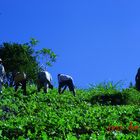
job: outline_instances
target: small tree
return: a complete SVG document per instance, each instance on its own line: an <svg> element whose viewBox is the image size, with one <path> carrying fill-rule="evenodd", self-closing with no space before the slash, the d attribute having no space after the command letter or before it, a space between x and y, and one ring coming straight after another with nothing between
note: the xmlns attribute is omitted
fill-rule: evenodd
<svg viewBox="0 0 140 140"><path fill-rule="evenodd" d="M40 65L40 64L42 57L48 67L49 66L53 64L52 63L56 61L56 54L52 51L50 49L44 48L40 50L36 51L35 50L35 46L37 45L38 41L32 38L29 42L23 44L15 43L6 43L8 42L3 43L0 47L0 58L2 58L5 68L6 72L9 72L18 71L27 73L28 78L31 79L35 79L36 77L36 73L42 69ZM41 58L40 60L40 56L42 56Z"/></svg>

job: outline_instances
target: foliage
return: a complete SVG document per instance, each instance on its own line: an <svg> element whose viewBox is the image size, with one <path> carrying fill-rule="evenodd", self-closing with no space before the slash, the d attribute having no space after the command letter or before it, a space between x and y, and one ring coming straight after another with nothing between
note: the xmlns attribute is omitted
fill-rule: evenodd
<svg viewBox="0 0 140 140"><path fill-rule="evenodd" d="M12 88L7 88L3 89L4 92L0 96L1 100L0 105L0 139L9 139L30 140L35 139L50 140L55 139L78 140L76 139L85 140L97 140L106 140L104 139L112 140L116 140L123 139L127 140L132 139L140 139L140 128L133 129L137 126L139 126L140 120L140 110L139 106L140 98L140 92L138 92L134 89L125 89L121 91L117 90L113 93L115 89L110 89L106 90L101 87L102 94L106 94L110 95L119 93L119 92L123 95L127 93L128 98L128 102L124 105L101 105L96 101L93 105L91 102L92 96L100 96L101 94L97 88L92 89L82 90L78 89L75 98L70 92L66 92L60 96L57 92L57 89L50 90L46 95L43 91L36 93L36 88L33 86L27 86L27 96L24 96L20 90L15 93Z"/></svg>
<svg viewBox="0 0 140 140"><path fill-rule="evenodd" d="M35 76L37 72L41 69L43 68L40 66L40 62L44 59L44 60L46 63L46 65L50 65L54 62L56 61L56 54L52 51L51 50L46 48L41 48L43 49L35 51L35 46L37 45L38 41L32 38L29 42L23 44L15 43L8 43L6 42L1 45L0 50L0 58L2 58L6 71L6 72L21 71L19 72L25 71L23 72L27 73L29 79L35 79ZM40 57L43 53L43 56L40 60Z"/></svg>
<svg viewBox="0 0 140 140"><path fill-rule="evenodd" d="M51 66L52 66L52 62L55 62L56 60L56 54L50 49L43 48L43 49L36 51L37 56L39 53L39 57L42 58L43 57L47 59L49 61L46 61L46 65Z"/></svg>

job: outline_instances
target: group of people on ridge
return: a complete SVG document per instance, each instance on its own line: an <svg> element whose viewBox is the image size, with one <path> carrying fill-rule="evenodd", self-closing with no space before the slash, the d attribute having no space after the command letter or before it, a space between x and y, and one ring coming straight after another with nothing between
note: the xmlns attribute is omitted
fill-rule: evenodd
<svg viewBox="0 0 140 140"><path fill-rule="evenodd" d="M63 93L66 89L68 86L69 90L73 93L74 97L76 93L75 91L75 87L73 82L73 78L70 76L66 74L59 74L57 75L58 81L58 92L59 94ZM49 88L53 89L53 85L51 83L52 78L51 74L47 71L42 71L38 73L37 78L37 89L39 92L41 88L44 87L44 92L48 92L48 88ZM13 85L15 86L15 90L16 92L18 88L21 84L24 94L26 94L26 80L27 78L25 73L23 72L16 72L15 74L14 72L13 79L14 83ZM5 69L2 63L2 59L0 57L0 93L2 93L2 85L4 81L4 79L6 75Z"/></svg>
<svg viewBox="0 0 140 140"><path fill-rule="evenodd" d="M73 94L75 97L75 87L73 83L73 78L71 76L64 74L59 74L57 75L58 81L58 92L59 94L63 93L66 89L68 87L69 89ZM50 73L46 71L42 71L38 73L37 78L37 89L39 92L41 88L44 87L44 92L48 92L48 88L49 88L53 89L53 85L51 83L52 78ZM23 71L23 73L19 72L16 72L14 75L13 79L15 88L15 90L16 92L20 84L21 85L22 85L23 92L26 94L26 75ZM2 63L2 59L0 57L0 93L2 93L2 87L4 80L4 78L6 75L5 69ZM139 68L135 77L135 82L136 82L135 86L138 91L140 91L140 68Z"/></svg>

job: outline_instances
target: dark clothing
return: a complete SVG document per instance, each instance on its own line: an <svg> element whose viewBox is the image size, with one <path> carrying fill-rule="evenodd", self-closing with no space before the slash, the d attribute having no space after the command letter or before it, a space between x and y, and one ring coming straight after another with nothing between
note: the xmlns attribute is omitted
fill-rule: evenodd
<svg viewBox="0 0 140 140"><path fill-rule="evenodd" d="M140 90L140 76L136 76L135 80L136 82L136 89L139 90Z"/></svg>
<svg viewBox="0 0 140 140"><path fill-rule="evenodd" d="M67 87L68 87L71 92L73 92L74 97L75 96L75 92L74 88L75 88L73 83L71 79L65 81L63 81L59 83L58 91L60 94L61 92L62 94ZM64 86L64 90L63 88L62 92L61 91L61 87L62 89Z"/></svg>
<svg viewBox="0 0 140 140"><path fill-rule="evenodd" d="M136 87L136 89L140 91L140 68L139 68L137 73L135 77Z"/></svg>
<svg viewBox="0 0 140 140"><path fill-rule="evenodd" d="M17 72L17 74L16 72L14 76L13 76L15 88L15 90L16 92L18 88L21 84L22 88L24 95L26 95L26 79L27 81L26 74L23 72Z"/></svg>

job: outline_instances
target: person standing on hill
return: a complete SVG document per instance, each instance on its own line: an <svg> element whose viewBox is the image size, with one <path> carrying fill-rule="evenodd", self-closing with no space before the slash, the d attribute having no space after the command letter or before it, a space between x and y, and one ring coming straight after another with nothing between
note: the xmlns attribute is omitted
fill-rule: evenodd
<svg viewBox="0 0 140 140"><path fill-rule="evenodd" d="M140 91L140 68L139 68L135 77L136 87L137 90Z"/></svg>
<svg viewBox="0 0 140 140"><path fill-rule="evenodd" d="M58 74L58 92L59 94L64 92L66 90L67 86L71 92L73 92L74 97L75 95L75 88L73 82L73 78L71 76L64 74ZM61 88L63 88L62 92L61 89Z"/></svg>
<svg viewBox="0 0 140 140"><path fill-rule="evenodd" d="M2 93L2 86L5 75L5 69L2 63L2 59L0 57L0 93Z"/></svg>

